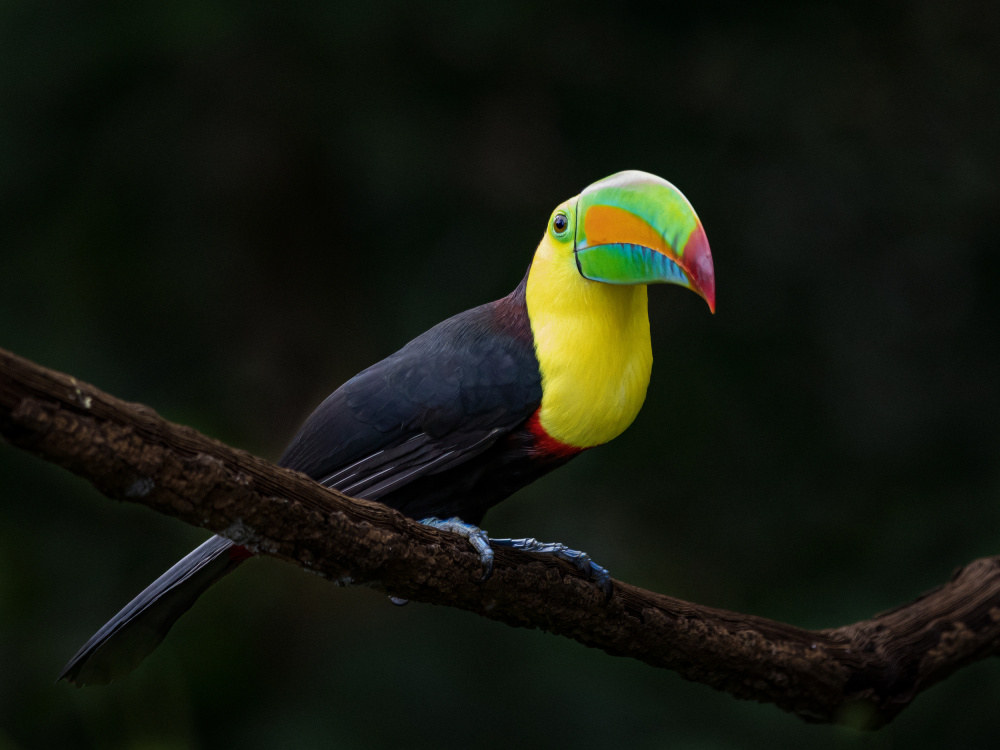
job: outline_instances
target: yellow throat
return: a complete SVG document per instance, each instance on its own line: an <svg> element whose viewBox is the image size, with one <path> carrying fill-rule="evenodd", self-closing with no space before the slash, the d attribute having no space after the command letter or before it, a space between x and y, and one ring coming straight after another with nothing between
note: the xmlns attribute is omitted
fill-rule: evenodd
<svg viewBox="0 0 1000 750"><path fill-rule="evenodd" d="M584 448L606 443L623 432L634 420L644 401L650 377L652 363L646 285L612 285L585 279L578 273L571 243L558 243L547 232L536 251L527 280L526 302L542 379L542 398L539 416L541 425L550 436L569 445Z"/></svg>

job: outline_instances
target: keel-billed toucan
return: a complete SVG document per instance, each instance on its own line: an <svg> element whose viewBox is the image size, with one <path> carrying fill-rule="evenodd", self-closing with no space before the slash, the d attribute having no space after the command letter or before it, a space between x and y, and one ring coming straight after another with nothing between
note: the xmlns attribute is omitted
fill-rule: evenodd
<svg viewBox="0 0 1000 750"><path fill-rule="evenodd" d="M379 500L413 518L466 532L485 554L492 554L477 527L488 508L586 449L611 441L634 420L644 400L652 366L646 284L672 282L700 294L715 311L714 267L706 237L694 210L678 190L658 176L631 170L598 181L554 210L525 278L509 296L462 313L444 321L342 385L315 410L292 441L279 463L351 496ZM249 551L218 535L205 542L161 576L89 640L60 675L77 684L107 682L132 670L206 588L251 556ZM553 544L568 559L587 561L586 556ZM607 571L594 565L594 572L607 581Z"/></svg>

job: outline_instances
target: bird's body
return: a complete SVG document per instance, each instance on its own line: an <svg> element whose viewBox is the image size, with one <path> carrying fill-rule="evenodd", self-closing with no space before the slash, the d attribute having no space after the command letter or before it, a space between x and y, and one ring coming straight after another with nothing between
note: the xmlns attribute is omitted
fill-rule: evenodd
<svg viewBox="0 0 1000 750"><path fill-rule="evenodd" d="M510 295L451 317L340 386L312 413L292 441L279 463L349 495L380 501L415 519L456 519L477 527L488 509L522 487L589 448L608 442L632 424L644 400L652 367L646 283L673 282L695 290L714 308L714 271L703 231L688 202L667 182L642 172L625 172L600 181L556 209L524 279ZM215 536L170 569L99 631L68 664L61 676L79 684L106 682L134 668L204 590L251 555L248 550Z"/></svg>
<svg viewBox="0 0 1000 750"><path fill-rule="evenodd" d="M394 354L357 375L328 397L307 420L278 463L305 473L321 483L350 495L379 500L413 518L458 516L470 524L479 524L487 509L583 449L554 440L542 430L535 415L544 399L525 300L525 281L506 297L456 315L422 334Z"/></svg>

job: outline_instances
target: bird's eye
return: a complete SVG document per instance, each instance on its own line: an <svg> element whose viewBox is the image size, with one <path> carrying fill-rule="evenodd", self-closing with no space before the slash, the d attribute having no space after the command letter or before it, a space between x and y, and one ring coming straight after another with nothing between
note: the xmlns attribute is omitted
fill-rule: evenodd
<svg viewBox="0 0 1000 750"><path fill-rule="evenodd" d="M563 214L558 214L553 221L553 228L557 233L561 233L565 231L568 225L568 221L567 217Z"/></svg>

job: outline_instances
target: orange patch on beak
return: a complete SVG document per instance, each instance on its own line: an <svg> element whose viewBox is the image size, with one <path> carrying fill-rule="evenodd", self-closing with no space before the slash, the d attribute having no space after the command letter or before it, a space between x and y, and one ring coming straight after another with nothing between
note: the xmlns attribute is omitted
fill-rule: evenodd
<svg viewBox="0 0 1000 750"><path fill-rule="evenodd" d="M615 206L593 205L586 212L584 219L584 231L588 248L606 244L625 243L640 245L653 249L673 259L677 259L677 254L665 242L662 236L647 222L629 211Z"/></svg>

